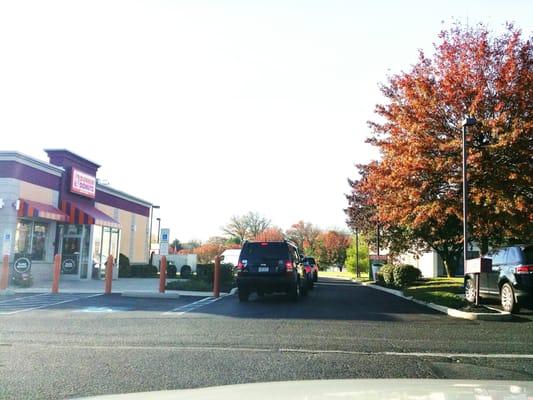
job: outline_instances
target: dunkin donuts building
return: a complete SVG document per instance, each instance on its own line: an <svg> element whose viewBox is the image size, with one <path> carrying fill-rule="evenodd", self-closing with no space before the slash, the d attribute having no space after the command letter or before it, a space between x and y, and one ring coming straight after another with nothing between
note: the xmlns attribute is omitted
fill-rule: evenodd
<svg viewBox="0 0 533 400"><path fill-rule="evenodd" d="M20 273L30 274L34 282L52 280L53 259L55 254L62 254L61 280L102 279L108 254L112 254L117 259L120 252L130 258L130 263L147 263L149 254L149 238L151 203L97 182L99 165L67 150L46 150L49 160L45 162L17 152L0 151L0 230L3 254L9 255L10 277ZM118 279L118 262L113 271L113 277Z"/></svg>

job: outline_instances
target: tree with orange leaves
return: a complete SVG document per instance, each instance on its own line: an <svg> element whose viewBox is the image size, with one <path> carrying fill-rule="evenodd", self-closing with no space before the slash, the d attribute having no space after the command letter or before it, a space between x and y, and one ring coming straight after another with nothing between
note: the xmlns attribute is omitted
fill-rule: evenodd
<svg viewBox="0 0 533 400"><path fill-rule="evenodd" d="M327 265L334 265L338 266L342 269L343 266L346 259L346 251L350 244L350 236L343 233L334 231L321 232L316 239L315 247L314 248L315 254L318 259L319 264L326 266Z"/></svg>
<svg viewBox="0 0 533 400"><path fill-rule="evenodd" d="M361 179L352 182L352 193L347 214L350 222L355 223L354 216L362 210L371 211L370 219L382 225L384 230L397 229L435 249L443 259L448 275L453 275L462 253L461 123L465 115L473 115L479 124L468 131L469 224L470 239L479 243L483 254L491 246L517 241L531 241L533 237L533 166L531 158L533 147L533 54L531 37L524 39L520 31L509 24L501 36L493 36L484 25L466 29L458 24L441 33L432 59L421 52L417 63L408 71L391 76L381 90L387 102L376 106L380 122L369 122L374 134L367 141L379 149L382 160L360 167L363 173Z"/></svg>
<svg viewBox="0 0 533 400"><path fill-rule="evenodd" d="M216 256L221 254L225 249L224 245L217 243L206 243L194 249L192 253L197 255L198 261L200 263L208 263L212 261Z"/></svg>
<svg viewBox="0 0 533 400"><path fill-rule="evenodd" d="M284 236L282 231L278 228L272 227L268 228L267 228L256 236L253 240L260 241L280 241L284 240Z"/></svg>

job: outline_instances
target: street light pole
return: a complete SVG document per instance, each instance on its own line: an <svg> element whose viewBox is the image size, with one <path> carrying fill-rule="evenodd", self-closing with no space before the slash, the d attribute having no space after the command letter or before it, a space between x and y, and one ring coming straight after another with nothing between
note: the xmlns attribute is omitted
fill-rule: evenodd
<svg viewBox="0 0 533 400"><path fill-rule="evenodd" d="M157 218L156 220L158 221L158 227L157 242L159 245L160 241L160 230L161 218Z"/></svg>
<svg viewBox="0 0 533 400"><path fill-rule="evenodd" d="M154 209L158 209L161 207L157 205L152 205L151 208L150 219L149 238L149 257L151 253L152 235L153 215L153 211Z"/></svg>
<svg viewBox="0 0 533 400"><path fill-rule="evenodd" d="M467 127L473 126L477 123L476 119L472 117L466 117L462 123L462 181L463 203L463 268L466 269L468 254L468 224L467 226L468 218L468 191L467 168L467 159L468 155L467 140ZM475 304L479 305L479 274L476 274L476 297Z"/></svg>
<svg viewBox="0 0 533 400"><path fill-rule="evenodd" d="M360 277L359 257L359 247L358 234L358 230L356 227L355 231L356 245L356 277Z"/></svg>

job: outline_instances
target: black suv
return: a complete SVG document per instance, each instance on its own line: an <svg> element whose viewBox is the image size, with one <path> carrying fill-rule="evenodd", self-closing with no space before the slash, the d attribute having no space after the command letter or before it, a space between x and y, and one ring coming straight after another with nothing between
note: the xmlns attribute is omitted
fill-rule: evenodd
<svg viewBox="0 0 533 400"><path fill-rule="evenodd" d="M520 303L525 299L533 296L533 244L527 245L517 245L493 250L483 257L492 259L492 272L480 274L480 296L499 296L504 310L511 312L518 312ZM465 296L467 300L471 302L475 301L475 285L474 276L470 274L465 274Z"/></svg>
<svg viewBox="0 0 533 400"><path fill-rule="evenodd" d="M297 247L289 241L253 242L244 242L237 266L237 277L238 295L240 301L247 301L251 292L256 292L261 298L265 293L284 292L293 300L297 301L300 295L306 295L308 289L300 256Z"/></svg>

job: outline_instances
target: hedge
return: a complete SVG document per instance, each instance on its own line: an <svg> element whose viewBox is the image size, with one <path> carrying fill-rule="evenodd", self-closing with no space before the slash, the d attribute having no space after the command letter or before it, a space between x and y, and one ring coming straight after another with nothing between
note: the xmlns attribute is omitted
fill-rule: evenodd
<svg viewBox="0 0 533 400"><path fill-rule="evenodd" d="M199 279L211 283L213 282L214 274L214 264L197 264L196 273ZM228 283L234 281L234 266L231 264L221 264L220 279L221 283Z"/></svg>
<svg viewBox="0 0 533 400"><path fill-rule="evenodd" d="M378 282L390 287L403 288L413 283L421 277L421 271L417 268L411 265L404 265L406 264L398 265L386 264L379 270L378 277Z"/></svg>
<svg viewBox="0 0 533 400"><path fill-rule="evenodd" d="M411 265L398 265L393 268L394 285L399 288L404 288L409 285L413 283L421 277L421 271L417 268Z"/></svg>
<svg viewBox="0 0 533 400"><path fill-rule="evenodd" d="M131 271L130 277L158 277L158 271L156 267L155 266L147 265L133 265L130 267Z"/></svg>
<svg viewBox="0 0 533 400"><path fill-rule="evenodd" d="M119 267L118 276L121 277L131 277L131 269L130 262L128 257L121 253L119 255Z"/></svg>
<svg viewBox="0 0 533 400"><path fill-rule="evenodd" d="M386 264L379 270L383 278L383 280L386 286L394 286L394 265L388 264Z"/></svg>

